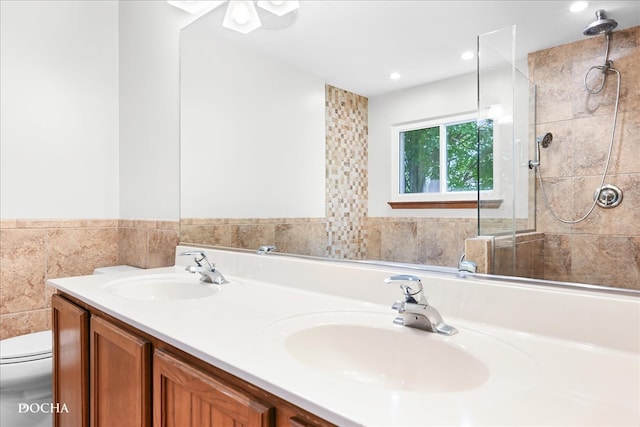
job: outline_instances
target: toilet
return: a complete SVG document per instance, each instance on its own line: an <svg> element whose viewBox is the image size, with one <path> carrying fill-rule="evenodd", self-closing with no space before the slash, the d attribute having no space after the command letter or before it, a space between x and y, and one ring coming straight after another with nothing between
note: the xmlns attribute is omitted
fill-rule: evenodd
<svg viewBox="0 0 640 427"><path fill-rule="evenodd" d="M52 331L43 331L0 340L0 426L5 427L52 427Z"/></svg>

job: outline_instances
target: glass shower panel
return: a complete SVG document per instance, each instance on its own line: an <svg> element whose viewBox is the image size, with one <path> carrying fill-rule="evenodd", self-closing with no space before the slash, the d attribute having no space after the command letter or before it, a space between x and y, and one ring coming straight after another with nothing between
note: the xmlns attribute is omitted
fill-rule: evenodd
<svg viewBox="0 0 640 427"><path fill-rule="evenodd" d="M479 176L493 173L493 190L479 190L478 225L478 236L490 236L493 240L493 274L516 275L516 233L535 228L535 194L532 177L528 167L533 130L535 108L530 104L536 100L532 95L533 85L529 82L526 72L526 57L523 65L518 63L516 44L516 28L514 26L478 36L478 125L493 123L493 162L486 162L486 154L479 162Z"/></svg>

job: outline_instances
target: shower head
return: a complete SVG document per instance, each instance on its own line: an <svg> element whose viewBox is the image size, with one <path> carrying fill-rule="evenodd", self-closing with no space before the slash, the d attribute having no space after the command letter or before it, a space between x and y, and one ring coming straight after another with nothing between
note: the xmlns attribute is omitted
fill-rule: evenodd
<svg viewBox="0 0 640 427"><path fill-rule="evenodd" d="M548 148L551 143L553 139L553 135L549 132L548 132L542 136L537 138L536 141L540 146L541 144L543 148Z"/></svg>
<svg viewBox="0 0 640 427"><path fill-rule="evenodd" d="M602 34L609 34L617 27L618 23L613 19L607 18L605 10L600 9L596 11L596 20L591 23L582 31L585 36L590 36Z"/></svg>

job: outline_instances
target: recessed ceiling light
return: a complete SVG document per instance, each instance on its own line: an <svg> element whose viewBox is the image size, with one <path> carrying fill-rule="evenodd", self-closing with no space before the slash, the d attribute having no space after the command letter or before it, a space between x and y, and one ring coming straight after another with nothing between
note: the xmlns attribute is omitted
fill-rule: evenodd
<svg viewBox="0 0 640 427"><path fill-rule="evenodd" d="M466 60L474 59L475 55L474 53L470 51L467 51L461 54L461 59Z"/></svg>
<svg viewBox="0 0 640 427"><path fill-rule="evenodd" d="M570 11L574 13L576 13L580 12L584 10L588 7L588 2L586 1L577 1L573 3L572 3L570 7Z"/></svg>
<svg viewBox="0 0 640 427"><path fill-rule="evenodd" d="M392 72L389 76L390 79L395 80L399 79L400 78L400 74L397 72Z"/></svg>

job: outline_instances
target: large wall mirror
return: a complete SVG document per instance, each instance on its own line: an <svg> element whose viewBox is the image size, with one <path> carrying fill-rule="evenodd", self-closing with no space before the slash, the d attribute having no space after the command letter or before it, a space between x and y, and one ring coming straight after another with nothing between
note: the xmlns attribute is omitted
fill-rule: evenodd
<svg viewBox="0 0 640 427"><path fill-rule="evenodd" d="M181 242L249 248L274 243L280 251L310 255L455 266L466 239L478 235L478 213L476 208L394 209L389 205L391 185L389 144L392 126L478 111L477 60L464 61L460 55L468 51L476 54L477 36L516 25L518 29L516 66L519 75L528 77L527 53L582 40L582 28L591 20L592 10L572 15L569 2L508 1L497 2L304 1L296 15L279 21L264 16L263 27L245 36L222 27L223 8L215 9L181 30ZM604 2L608 12L621 20L621 28L634 25L623 20L638 9L631 2ZM531 148L524 143L517 160L526 167ZM524 138L534 140L536 131L533 120ZM516 99L513 105L531 105L527 99ZM394 70L401 74L398 80L388 78ZM522 209L530 215L535 206ZM494 71L486 68L484 79Z"/></svg>

